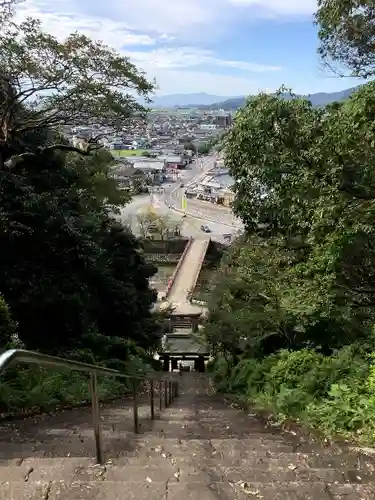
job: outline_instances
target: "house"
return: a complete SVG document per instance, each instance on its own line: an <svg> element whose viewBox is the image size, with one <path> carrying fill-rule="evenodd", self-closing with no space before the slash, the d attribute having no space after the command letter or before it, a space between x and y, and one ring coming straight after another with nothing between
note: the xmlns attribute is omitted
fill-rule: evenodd
<svg viewBox="0 0 375 500"><path fill-rule="evenodd" d="M132 166L128 166L120 164L113 167L111 176L116 180L121 188L126 189L132 189L136 188L138 191L143 185L146 190L147 179L147 175L143 172L136 169Z"/></svg>
<svg viewBox="0 0 375 500"><path fill-rule="evenodd" d="M181 169L185 168L188 163L188 159L183 156L185 155L169 155L164 158L164 160L165 166L167 170L177 169Z"/></svg>
<svg viewBox="0 0 375 500"><path fill-rule="evenodd" d="M148 161L138 161L133 163L133 167L137 170L144 173L147 179L149 179L152 184L159 184L165 181L165 177L166 171L164 162L160 161L155 161L152 160Z"/></svg>

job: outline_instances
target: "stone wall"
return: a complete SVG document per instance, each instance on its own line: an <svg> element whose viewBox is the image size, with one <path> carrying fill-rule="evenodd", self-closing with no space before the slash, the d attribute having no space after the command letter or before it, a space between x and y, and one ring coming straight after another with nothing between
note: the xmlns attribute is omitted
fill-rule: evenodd
<svg viewBox="0 0 375 500"><path fill-rule="evenodd" d="M176 266L178 262L180 257L180 254L174 254L166 253L168 254L152 253L147 253L146 256L146 260L156 265L171 264L175 264Z"/></svg>
<svg viewBox="0 0 375 500"><path fill-rule="evenodd" d="M189 238L175 238L177 239L163 240L144 240L142 243L145 254L177 254L181 256L185 248Z"/></svg>

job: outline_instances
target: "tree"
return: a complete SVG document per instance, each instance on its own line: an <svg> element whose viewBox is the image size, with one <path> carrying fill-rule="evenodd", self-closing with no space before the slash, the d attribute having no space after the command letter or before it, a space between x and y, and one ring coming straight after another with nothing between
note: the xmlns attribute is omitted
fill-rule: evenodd
<svg viewBox="0 0 375 500"><path fill-rule="evenodd" d="M111 174L111 167L116 163L110 152L103 149L90 152L92 153L88 156L77 155L71 152L67 158L68 163L71 163L72 167L77 170L79 174L78 183L78 188L82 197L87 203L99 205L101 208L103 204L108 205L112 212L118 212L120 206L124 205L130 201L130 195L126 191L119 189L117 181Z"/></svg>
<svg viewBox="0 0 375 500"><path fill-rule="evenodd" d="M312 108L310 101L295 98L290 92L289 99L283 99L286 89L282 87L276 95L260 94L249 99L244 108L239 111L232 127L224 139L225 162L235 180L234 188L236 194L234 209L237 215L243 220L248 231L257 231L263 228L263 232L275 235L281 233L285 235L305 233L305 227L299 223L305 218L306 202L305 197L300 197L301 189L309 189L309 193L314 194L311 184L315 179L310 167L312 159L319 163L320 157L314 157L313 143L322 135L325 111ZM289 209L293 206L293 212Z"/></svg>
<svg viewBox="0 0 375 500"><path fill-rule="evenodd" d="M320 42L319 53L327 65L343 77L340 67L345 66L351 70L352 76L366 78L371 77L375 71L375 62L374 45L375 29L374 25L375 17L375 4L373 0L366 1L360 0L319 0L316 21L319 27L319 36ZM340 68L332 68L337 62Z"/></svg>
<svg viewBox="0 0 375 500"><path fill-rule="evenodd" d="M155 340L156 324L152 317L151 308L157 297L156 291L149 287L149 280L157 271L155 266L147 264L139 251L140 245L130 231L110 218L104 220L101 236L101 247L104 251L100 259L101 263L97 273L96 299L91 303L92 314L96 321L98 329L103 335L132 339L146 349Z"/></svg>
<svg viewBox="0 0 375 500"><path fill-rule="evenodd" d="M27 348L56 353L68 352L93 334L116 339L132 339L146 346L154 342L155 332L158 328L151 315L151 307L156 298L154 291L149 288L149 278L157 270L145 263L139 251L139 244L131 233L108 216L105 206L85 201L94 197L95 185L88 186L84 197L80 190L80 175L78 170L64 162L64 156L51 151L28 158L3 174L0 188L1 210L0 242L1 253L0 280L3 294L18 325L18 335Z"/></svg>
<svg viewBox="0 0 375 500"><path fill-rule="evenodd" d="M201 154L208 154L211 150L212 146L211 143L204 143L206 144L202 144L198 145L197 150L198 153Z"/></svg>
<svg viewBox="0 0 375 500"><path fill-rule="evenodd" d="M288 312L282 307L282 294L278 283L282 277L279 267L281 261L285 261L286 255L282 255L277 245L256 236L248 238L246 242L237 243L225 254L216 277L216 286L208 304L210 313L204 330L207 340L214 350L219 351L228 355L235 361L239 351L245 351L252 356L263 355L280 347L292 348L296 345L299 339L294 329L293 318L288 316Z"/></svg>
<svg viewBox="0 0 375 500"><path fill-rule="evenodd" d="M234 342L238 343L235 332L253 331L251 325L257 325L256 343L266 352L269 348L316 346L329 350L369 336L375 319L373 276L375 271L374 234L372 225L375 179L373 151L373 117L375 106L375 85L371 83L364 86L343 104L322 110L314 109L308 101L291 97L288 101L279 95L272 96L261 94L249 100L247 104L238 114L225 142L225 160L236 183L235 211L244 221L252 246L242 247L247 259L238 257L239 267L234 275L230 274L224 290L218 286L215 302L211 307L217 316L216 320L220 326L220 317L226 313L224 335L234 335ZM256 304L247 311L245 304L251 303L256 283L264 287L269 283L268 289L259 289L269 300L263 303L257 299ZM258 280L259 269L263 269L262 277ZM237 298L238 294L246 298L242 301ZM266 337L272 338L271 345L267 342Z"/></svg>
<svg viewBox="0 0 375 500"><path fill-rule="evenodd" d="M163 240L166 239L173 234L174 235L179 235L181 224L181 220L179 221L174 220L167 215L163 216L158 214L151 209L145 210L147 211L142 212L137 215L137 220L138 230L142 238L146 238L152 235L156 235L159 239Z"/></svg>
<svg viewBox="0 0 375 500"><path fill-rule="evenodd" d="M131 125L133 119L140 119L146 110L136 101L136 94L148 99L149 92L153 90L153 84L149 83L143 74L125 57L120 55L99 41L92 41L87 37L78 33L71 34L64 42L60 42L53 36L44 32L41 27L41 21L30 18L18 25L11 16L2 23L0 34L0 63L2 70L0 81L0 144L3 164L13 156L15 143L21 143L25 150L22 155L34 153L29 143L26 149L24 134L30 131L51 129L60 130L63 126L92 126L93 134L77 147L56 141L56 135L50 135L50 141L40 147L42 151L51 150L74 150L86 154L98 146L100 135L100 125L119 130Z"/></svg>
<svg viewBox="0 0 375 500"><path fill-rule="evenodd" d="M191 151L195 153L197 152L197 146L193 144L195 143L189 142L188 142L184 144L184 149L187 151Z"/></svg>

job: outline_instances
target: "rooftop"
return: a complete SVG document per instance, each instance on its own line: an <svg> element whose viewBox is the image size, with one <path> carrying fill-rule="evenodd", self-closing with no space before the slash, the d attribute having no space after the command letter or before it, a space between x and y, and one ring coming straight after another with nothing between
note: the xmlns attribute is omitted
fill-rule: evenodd
<svg viewBox="0 0 375 500"><path fill-rule="evenodd" d="M156 161L138 161L133 164L135 169L142 170L154 170L161 171L165 168L164 162Z"/></svg>

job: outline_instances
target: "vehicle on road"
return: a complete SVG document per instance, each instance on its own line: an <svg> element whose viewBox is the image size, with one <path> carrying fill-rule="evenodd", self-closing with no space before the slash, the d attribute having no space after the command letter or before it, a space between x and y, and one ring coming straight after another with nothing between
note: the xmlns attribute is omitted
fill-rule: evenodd
<svg viewBox="0 0 375 500"><path fill-rule="evenodd" d="M184 183L181 183L180 186L180 188L183 188L184 187Z"/></svg>
<svg viewBox="0 0 375 500"><path fill-rule="evenodd" d="M210 233L211 231L211 229L206 225L201 225L201 230L206 233Z"/></svg>

